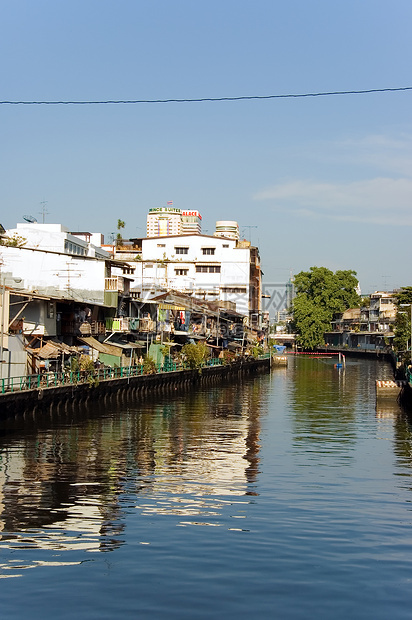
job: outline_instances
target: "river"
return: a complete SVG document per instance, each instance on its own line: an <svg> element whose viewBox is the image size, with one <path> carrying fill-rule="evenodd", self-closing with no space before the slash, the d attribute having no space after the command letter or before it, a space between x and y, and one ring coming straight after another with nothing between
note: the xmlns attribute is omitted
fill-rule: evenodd
<svg viewBox="0 0 412 620"><path fill-rule="evenodd" d="M375 408L375 378L391 378L391 368L383 361L348 359L345 371L334 368L333 359L290 358L288 367L223 386L208 387L140 403L114 401L70 414L47 413L2 424L0 433L0 598L2 619L39 618L189 620L216 618L233 619L408 619L412 616L412 433L408 416L394 403Z"/></svg>

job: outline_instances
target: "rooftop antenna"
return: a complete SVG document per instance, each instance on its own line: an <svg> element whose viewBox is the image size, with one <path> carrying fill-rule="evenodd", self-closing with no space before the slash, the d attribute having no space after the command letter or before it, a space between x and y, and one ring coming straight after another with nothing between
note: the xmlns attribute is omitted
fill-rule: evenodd
<svg viewBox="0 0 412 620"><path fill-rule="evenodd" d="M243 226L242 229L242 233L245 229L249 229L249 240L252 246L251 232L251 229L254 228L258 228L258 226L256 225L254 226Z"/></svg>
<svg viewBox="0 0 412 620"><path fill-rule="evenodd" d="M31 223L36 223L37 221L38 220L34 217L30 215L24 215L23 218L26 222Z"/></svg>
<svg viewBox="0 0 412 620"><path fill-rule="evenodd" d="M41 212L39 212L42 216L42 222L44 225L45 221L45 216L50 213L47 210L46 206L48 201L44 201L46 200L40 202L41 208L42 208Z"/></svg>
<svg viewBox="0 0 412 620"><path fill-rule="evenodd" d="M60 277L65 277L65 273L67 276L67 283L65 287L69 294L69 295L73 297L72 284L72 278L80 278L82 274L74 271L75 268L70 261L66 262L67 269L62 269L61 271L54 274L53 275Z"/></svg>

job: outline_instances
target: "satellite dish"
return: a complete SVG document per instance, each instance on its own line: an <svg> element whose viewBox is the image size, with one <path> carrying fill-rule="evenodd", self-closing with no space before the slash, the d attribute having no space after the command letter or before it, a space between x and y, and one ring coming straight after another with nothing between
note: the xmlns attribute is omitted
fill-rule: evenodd
<svg viewBox="0 0 412 620"><path fill-rule="evenodd" d="M37 219L34 217L30 215L24 215L23 218L26 222L33 223L37 222Z"/></svg>

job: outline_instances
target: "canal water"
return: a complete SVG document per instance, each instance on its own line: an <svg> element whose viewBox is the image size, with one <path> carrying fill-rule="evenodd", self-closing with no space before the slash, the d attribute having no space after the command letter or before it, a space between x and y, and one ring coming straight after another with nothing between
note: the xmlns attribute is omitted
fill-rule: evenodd
<svg viewBox="0 0 412 620"><path fill-rule="evenodd" d="M121 618L191 620L215 618L233 619L409 619L412 615L412 431L407 415L392 402L375 406L375 379L391 377L391 368L383 362L348 359L345 371L334 368L333 359L290 358L288 367L233 383L157 397L155 401L143 403L115 400L79 412L30 416L0 427L0 618L116 619Z"/></svg>

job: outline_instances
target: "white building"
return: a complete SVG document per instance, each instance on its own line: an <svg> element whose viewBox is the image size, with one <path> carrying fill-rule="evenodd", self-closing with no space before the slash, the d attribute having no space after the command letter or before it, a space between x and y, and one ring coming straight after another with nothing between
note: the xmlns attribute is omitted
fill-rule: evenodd
<svg viewBox="0 0 412 620"><path fill-rule="evenodd" d="M151 208L147 216L147 236L152 237L174 235L179 235L182 231L182 222L181 211L182 210L170 207L159 207L155 208Z"/></svg>
<svg viewBox="0 0 412 620"><path fill-rule="evenodd" d="M104 260L82 256L71 256L64 253L36 248L23 248L0 246L1 271L2 279L7 286L48 296L100 304L104 304L104 295L106 275L106 266Z"/></svg>
<svg viewBox="0 0 412 620"><path fill-rule="evenodd" d="M250 318L254 324L258 324L261 313L261 275L258 249L250 246L250 242L239 242L234 239L204 235L193 234L141 239L141 252L137 260L129 262L135 269L132 287L142 297L152 297L166 290L176 290L191 294L195 297L207 300L231 301L236 304L236 311Z"/></svg>
<svg viewBox="0 0 412 620"><path fill-rule="evenodd" d="M37 223L17 224L16 228L6 231L5 239L18 238L24 245L17 247L6 245L0 246L1 275L3 283L15 289L30 291L42 295L103 305L105 301L105 291L115 289L122 278L122 268L112 269L111 255L101 248L93 244L92 239L98 244L102 239L102 235L95 233L69 233L67 228L59 224L42 224Z"/></svg>
<svg viewBox="0 0 412 620"><path fill-rule="evenodd" d="M45 224L36 222L32 223L24 222L26 223L18 223L14 229L10 229L6 231L6 237L11 238L16 236L24 240L24 247L27 248L47 250L77 256L85 256L105 259L110 257L110 254L101 248L103 237L100 233L89 233L85 232L75 233L70 233L69 229L59 224Z"/></svg>
<svg viewBox="0 0 412 620"><path fill-rule="evenodd" d="M218 237L222 237L229 238L237 240L239 239L239 227L237 221L217 221L214 236Z"/></svg>
<svg viewBox="0 0 412 620"><path fill-rule="evenodd" d="M196 210L182 210L181 214L182 224L181 230L181 234L201 234L201 227L202 217L200 213Z"/></svg>

